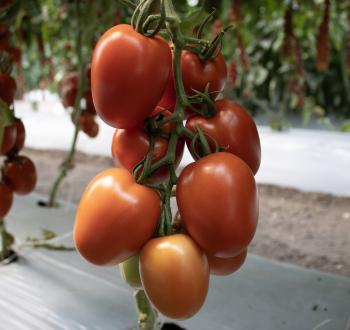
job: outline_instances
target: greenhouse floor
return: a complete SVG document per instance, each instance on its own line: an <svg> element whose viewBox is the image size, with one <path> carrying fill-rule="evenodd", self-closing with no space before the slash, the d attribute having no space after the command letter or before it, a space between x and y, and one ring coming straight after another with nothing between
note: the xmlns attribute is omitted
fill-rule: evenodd
<svg viewBox="0 0 350 330"><path fill-rule="evenodd" d="M1 266L0 275L0 312L1 320L0 329L116 329L127 330L136 324L132 292L122 281L116 267L108 268L100 268L89 265L76 252L39 250L24 245L28 237L41 237L41 229L49 229L59 235L49 243L73 247L73 242L71 233L75 210L74 206L66 204L57 209L38 208L36 205L41 196L33 195L29 197L17 198L12 211L7 219L8 229L18 237L19 261L6 266ZM212 277L209 294L205 305L197 315L189 320L178 323L187 329L201 330L226 329L242 330L317 329L348 330L350 325L350 279L306 269L250 255L247 262L237 274L229 277Z"/></svg>

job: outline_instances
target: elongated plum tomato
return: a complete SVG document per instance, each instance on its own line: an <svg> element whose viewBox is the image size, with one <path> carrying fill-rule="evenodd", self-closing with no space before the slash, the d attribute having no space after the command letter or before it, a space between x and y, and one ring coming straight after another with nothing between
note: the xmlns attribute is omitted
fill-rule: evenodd
<svg viewBox="0 0 350 330"><path fill-rule="evenodd" d="M191 236L207 254L219 257L233 257L245 249L252 239L256 229L258 217L258 198L255 180L252 172L246 163L236 156L225 152L221 152L209 155L185 167L178 180L176 198L183 225Z"/></svg>
<svg viewBox="0 0 350 330"><path fill-rule="evenodd" d="M190 317L197 313L204 303L207 293L209 282L209 269L206 256L196 243L189 236L182 234L167 236L153 239L146 244L142 249L140 255L140 270L141 280L145 291L152 304L164 315L173 319L185 319Z"/></svg>
<svg viewBox="0 0 350 330"><path fill-rule="evenodd" d="M97 112L106 123L116 128L130 128L139 125L153 110L161 99L167 84L172 63L172 56L170 48L166 41L159 37L148 38L134 31L130 25L120 24L109 29L98 42L94 51L91 70L92 77L91 81L93 99Z"/></svg>
<svg viewBox="0 0 350 330"><path fill-rule="evenodd" d="M0 219L4 218L9 211L12 205L13 201L13 191L10 186L2 182L0 182Z"/></svg>
<svg viewBox="0 0 350 330"><path fill-rule="evenodd" d="M17 118L15 118L14 125L16 129L16 138L14 146L11 150L11 153L17 153L23 148L25 141L26 133L25 128L21 119Z"/></svg>
<svg viewBox="0 0 350 330"><path fill-rule="evenodd" d="M244 249L243 252L239 253L237 256L228 258L220 258L213 256L207 255L210 271L210 273L214 275L225 276L231 274L235 272L242 266L246 259L247 253L247 249Z"/></svg>
<svg viewBox="0 0 350 330"><path fill-rule="evenodd" d="M225 148L225 151L234 154L239 157L247 163L255 175L259 168L261 160L261 148L259 135L254 121L246 110L237 103L226 100L220 100L216 102L215 101L216 113L211 119L196 115L191 117L187 120L186 127L195 133L197 127L201 128L203 132L215 139L221 147ZM213 152L215 147L213 142L209 139ZM190 150L190 141L186 141Z"/></svg>
<svg viewBox="0 0 350 330"><path fill-rule="evenodd" d="M13 190L16 194L22 195L26 195L30 193L34 190L37 180L37 176L36 169L34 164L28 157L22 156L16 156L8 162L5 173L5 182L12 186Z"/></svg>
<svg viewBox="0 0 350 330"><path fill-rule="evenodd" d="M10 151L14 146L16 142L16 138L17 134L16 127L15 125L9 125L11 126L6 126L4 130L3 137L2 145L0 151L0 155L5 155L9 153Z"/></svg>
<svg viewBox="0 0 350 330"><path fill-rule="evenodd" d="M90 183L83 194L76 214L74 230L74 238L76 246L81 255L90 262L97 265L111 265L119 263L138 253L139 249L151 238L155 230L161 211L159 195L150 188L137 184L131 174L124 169L112 168L104 171L97 175Z"/></svg>
<svg viewBox="0 0 350 330"><path fill-rule="evenodd" d="M9 106L13 103L16 90L16 82L12 77L5 73L0 72L0 98Z"/></svg>
<svg viewBox="0 0 350 330"><path fill-rule="evenodd" d="M209 91L212 98L215 99L218 94L223 90L227 79L227 70L224 58L221 54L217 55L212 61L203 61L194 53L186 50L182 52L181 65L183 83L186 91L187 95L193 95L195 90L204 92L207 85L209 82Z"/></svg>
<svg viewBox="0 0 350 330"><path fill-rule="evenodd" d="M124 168L131 172L136 165L146 157L149 149L150 141L149 135L144 130L142 127L137 127L130 129L117 129L113 137L112 148L112 154L115 164ZM157 137L155 143L152 164L163 158L166 154L169 141L161 137ZM158 183L163 181L170 175L167 166L163 166L148 180L152 183ZM177 145L175 163L175 167L178 167L183 157L184 145L184 140L180 140Z"/></svg>
<svg viewBox="0 0 350 330"><path fill-rule="evenodd" d="M119 269L122 277L125 282L131 287L137 289L142 289L142 285L139 270L139 258L138 256L134 256L119 264Z"/></svg>

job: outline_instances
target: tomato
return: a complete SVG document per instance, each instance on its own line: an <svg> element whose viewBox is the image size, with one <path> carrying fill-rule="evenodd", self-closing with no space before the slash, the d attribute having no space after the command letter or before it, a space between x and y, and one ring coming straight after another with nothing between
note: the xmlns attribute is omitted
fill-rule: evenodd
<svg viewBox="0 0 350 330"><path fill-rule="evenodd" d="M11 0L1 0L0 7L2 9L7 7L12 4L13 1Z"/></svg>
<svg viewBox="0 0 350 330"><path fill-rule="evenodd" d="M0 182L0 202L1 200L0 207L0 221L3 217L4 218L11 208L13 201L13 192L10 186L2 182Z"/></svg>
<svg viewBox="0 0 350 330"><path fill-rule="evenodd" d="M11 126L6 126L4 130L2 145L0 151L0 155L5 155L9 153L14 146L16 142L16 138L17 134L16 127L15 125L9 125Z"/></svg>
<svg viewBox="0 0 350 330"><path fill-rule="evenodd" d="M250 167L254 174L258 171L261 159L261 149L259 135L254 121L246 110L237 103L226 100L215 101L216 113L212 118L206 118L196 115L189 118L185 126L195 133L197 127L201 128L204 132L217 141L221 147L225 148L225 151L232 153L244 160ZM208 140L214 150L214 143L209 138ZM190 150L190 141L187 141L187 144Z"/></svg>
<svg viewBox="0 0 350 330"><path fill-rule="evenodd" d="M137 184L129 172L124 169L112 168L104 171L97 175L90 183L83 194L76 214L74 230L74 238L77 249L84 258L96 265L111 265L119 263L138 253L139 249L151 238L156 228L161 211L159 194L148 187Z"/></svg>
<svg viewBox="0 0 350 330"><path fill-rule="evenodd" d="M6 25L0 23L0 49L2 50L6 50L8 47L8 42L11 35L11 33Z"/></svg>
<svg viewBox="0 0 350 330"><path fill-rule="evenodd" d="M167 84L172 63L172 56L170 48L166 41L158 37L148 38L134 31L130 25L122 24L113 27L104 34L98 42L94 51L91 70L92 76L92 94L97 113L108 124L116 128L132 128L141 123L153 110L161 99Z"/></svg>
<svg viewBox="0 0 350 330"><path fill-rule="evenodd" d="M157 238L150 240L142 249L140 253L140 273L143 286L146 294L153 305L164 315L173 319L185 319L190 317L197 313L204 303L207 294L209 282L209 270L207 258L203 252L193 240L189 236L182 234L173 235Z"/></svg>
<svg viewBox="0 0 350 330"><path fill-rule="evenodd" d="M132 172L133 168L146 157L149 149L149 144L150 142L149 137L142 127L138 127L130 129L117 129L113 137L112 146L112 156L114 161L117 166L120 166L126 169L130 172ZM161 136L155 139L155 143L152 164L163 158L166 154L169 141ZM150 179L150 182L157 183L164 181L169 175L169 171L166 165L157 171ZM179 140L176 151L175 167L178 167L183 157L184 145L184 140Z"/></svg>
<svg viewBox="0 0 350 330"><path fill-rule="evenodd" d="M127 284L133 288L138 289L142 289L142 285L139 270L139 258L138 256L134 256L119 264L119 268L121 275L123 279Z"/></svg>
<svg viewBox="0 0 350 330"><path fill-rule="evenodd" d="M86 110L91 113L95 115L96 115L96 110L93 103L92 95L91 90L87 90L84 94L84 98L86 103Z"/></svg>
<svg viewBox="0 0 350 330"><path fill-rule="evenodd" d="M82 131L88 135L89 137L93 138L97 136L99 131L99 127L97 123L95 121L95 116L89 112L85 111L83 112L82 113L80 119L80 124Z"/></svg>
<svg viewBox="0 0 350 330"><path fill-rule="evenodd" d="M176 101L177 99L175 86L173 69L171 69L167 85L162 97L157 106L152 113L151 116L152 117L164 111L165 110L167 110L172 113L174 112L176 105Z"/></svg>
<svg viewBox="0 0 350 330"><path fill-rule="evenodd" d="M22 156L16 156L8 162L5 172L5 182L12 186L13 190L16 194L23 195L28 194L34 190L37 180L37 176L36 169L34 164L28 157Z"/></svg>
<svg viewBox="0 0 350 330"><path fill-rule="evenodd" d="M208 255L213 255L217 257L233 257L245 249L252 239L256 229L258 217L258 198L255 180L252 172L245 162L236 156L225 152L221 152L209 155L185 167L178 180L176 198L182 222L187 231Z"/></svg>
<svg viewBox="0 0 350 330"><path fill-rule="evenodd" d="M12 47L8 49L8 51L10 55L13 62L19 64L21 62L21 58L22 54L21 49L16 47Z"/></svg>
<svg viewBox="0 0 350 330"><path fill-rule="evenodd" d="M244 263L246 259L247 255L247 249L245 249L240 253L236 256L228 258L220 258L213 256L207 255L211 275L212 274L215 275L223 276L231 274L237 271Z"/></svg>
<svg viewBox="0 0 350 330"><path fill-rule="evenodd" d="M25 128L21 119L17 118L15 118L14 125L16 129L16 139L13 148L12 147L11 153L17 153L23 148L25 141L26 134L25 129Z"/></svg>
<svg viewBox="0 0 350 330"><path fill-rule="evenodd" d="M185 50L182 54L181 62L182 78L186 93L189 95L193 95L194 93L193 89L204 92L207 85L209 82L209 91L212 98L215 99L218 94L222 91L225 85L227 77L227 70L225 61L222 55L220 53L215 59L206 62L200 59L195 53Z"/></svg>
<svg viewBox="0 0 350 330"><path fill-rule="evenodd" d="M0 98L9 106L13 103L16 90L16 82L12 77L5 73L0 72Z"/></svg>

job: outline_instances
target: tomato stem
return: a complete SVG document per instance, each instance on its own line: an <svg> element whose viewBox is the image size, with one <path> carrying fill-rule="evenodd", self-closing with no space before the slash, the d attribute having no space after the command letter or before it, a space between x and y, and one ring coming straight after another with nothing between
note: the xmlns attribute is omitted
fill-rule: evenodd
<svg viewBox="0 0 350 330"><path fill-rule="evenodd" d="M135 297L137 310L138 312L138 317L139 329L142 330L154 330L155 328L156 321L157 317L157 313L153 308L148 299L144 291L145 290L136 290L134 295Z"/></svg>

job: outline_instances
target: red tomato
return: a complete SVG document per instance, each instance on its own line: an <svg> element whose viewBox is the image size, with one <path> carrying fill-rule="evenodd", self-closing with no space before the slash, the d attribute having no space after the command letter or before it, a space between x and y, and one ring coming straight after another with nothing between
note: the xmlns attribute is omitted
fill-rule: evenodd
<svg viewBox="0 0 350 330"><path fill-rule="evenodd" d="M258 171L261 159L261 149L259 135L254 121L246 110L237 103L226 100L220 100L215 103L217 113L212 118L206 118L196 115L189 118L185 126L195 133L197 127L201 128L204 132L217 141L221 147L225 148L226 151L236 155L246 162L250 167L254 174ZM211 145L214 152L214 144L212 140L208 139L208 141ZM190 141L187 141L187 144L190 150Z"/></svg>
<svg viewBox="0 0 350 330"><path fill-rule="evenodd" d="M0 8L2 9L7 7L14 2L11 0L1 0L0 4Z"/></svg>
<svg viewBox="0 0 350 330"><path fill-rule="evenodd" d="M97 136L99 131L99 127L97 123L95 121L95 116L92 114L86 111L83 111L80 118L80 124L82 131L88 135L89 137L93 138Z"/></svg>
<svg viewBox="0 0 350 330"><path fill-rule="evenodd" d="M90 262L97 265L111 265L119 263L138 253L139 249L150 239L155 231L161 211L160 200L158 193L147 187L137 184L131 174L124 169L112 168L104 171L97 175L90 183L83 194L76 215L74 231L74 238L76 246L81 255Z"/></svg>
<svg viewBox="0 0 350 330"><path fill-rule="evenodd" d="M77 92L78 92L77 88L72 85L69 84L62 87L61 94L61 98L63 106L66 108L75 106L75 101L77 96Z"/></svg>
<svg viewBox="0 0 350 330"><path fill-rule="evenodd" d="M142 127L127 129L117 129L113 137L112 146L112 156L116 165L124 168L131 172L136 165L146 157L149 149L149 137ZM168 147L168 140L159 136L155 141L155 144L152 164L163 158L166 154ZM166 165L157 171L150 179L149 181L153 183L158 183L164 181L169 175L169 171ZM180 140L178 144L176 152L175 167L178 167L182 159L184 148L184 141Z"/></svg>
<svg viewBox="0 0 350 330"><path fill-rule="evenodd" d="M21 62L21 58L22 52L21 54L21 49L16 47L12 47L8 49L8 51L10 55L13 62L19 64Z"/></svg>
<svg viewBox="0 0 350 330"><path fill-rule="evenodd" d="M7 167L5 173L5 182L12 186L13 190L16 194L23 195L28 194L34 190L37 180L37 176L36 169L34 164L28 157L22 156L16 156L8 162Z"/></svg>
<svg viewBox="0 0 350 330"><path fill-rule="evenodd" d="M182 172L178 180L176 198L182 221L187 231L208 255L213 255L217 257L233 257L245 249L253 238L256 229L258 218L258 200L256 184L251 170L241 159L229 153L222 152L209 155L187 166Z"/></svg>
<svg viewBox="0 0 350 330"><path fill-rule="evenodd" d="M0 220L4 218L11 208L13 201L13 192L10 186L2 182L0 182Z"/></svg>
<svg viewBox="0 0 350 330"><path fill-rule="evenodd" d="M9 125L11 126L6 126L4 130L2 146L1 145L0 155L5 155L9 153L14 146L16 142L16 138L17 134L16 127L15 125Z"/></svg>
<svg viewBox="0 0 350 330"><path fill-rule="evenodd" d="M96 111L107 124L116 128L131 128L140 124L155 108L162 96L166 87L172 63L172 56L169 45L161 37L148 38L134 31L130 25L122 24L113 27L106 32L98 42L94 51L92 63L92 92Z"/></svg>
<svg viewBox="0 0 350 330"><path fill-rule="evenodd" d="M25 141L26 131L25 133L25 128L21 119L17 118L15 118L14 125L16 129L16 138L14 146L11 151L11 153L17 153L23 148Z"/></svg>
<svg viewBox="0 0 350 330"><path fill-rule="evenodd" d="M194 53L186 50L182 52L181 65L183 83L187 94L192 96L194 93L192 89L204 92L207 85L209 82L209 91L212 98L215 99L218 94L223 90L227 79L227 70L225 61L222 55L220 53L213 61L203 61Z"/></svg>
<svg viewBox="0 0 350 330"><path fill-rule="evenodd" d="M90 89L84 93L84 97L86 104L86 111L90 112L92 114L96 115L96 110L93 103L92 94Z"/></svg>
<svg viewBox="0 0 350 330"><path fill-rule="evenodd" d="M204 303L207 294L209 283L209 269L207 259L204 253L198 246L189 236L182 234L173 235L157 238L150 240L142 249L140 255L140 270L141 280L146 294L153 305L164 315L173 319L185 319L190 317L197 313Z"/></svg>
<svg viewBox="0 0 350 330"><path fill-rule="evenodd" d="M214 275L223 276L231 274L237 271L244 263L246 259L247 255L247 249L246 249L235 257L225 258L220 258L213 256L207 255L210 271L210 273Z"/></svg>
<svg viewBox="0 0 350 330"><path fill-rule="evenodd" d="M177 101L175 85L173 69L171 69L167 85L162 97L157 106L152 113L151 116L152 117L164 111L165 110L167 110L172 113L174 112L176 105L176 99Z"/></svg>
<svg viewBox="0 0 350 330"><path fill-rule="evenodd" d="M16 82L12 77L5 73L0 72L0 97L9 107L13 103L16 90Z"/></svg>

